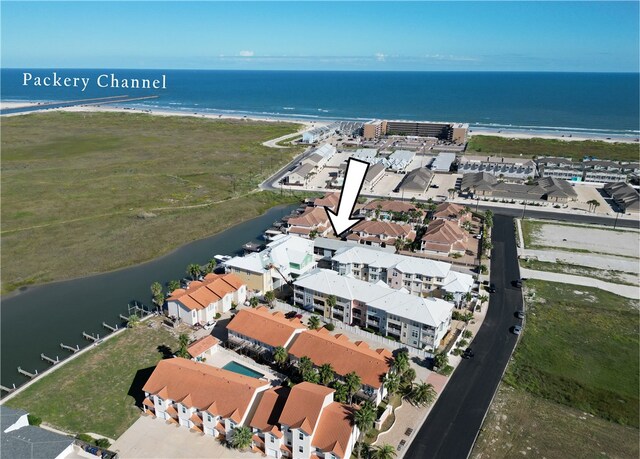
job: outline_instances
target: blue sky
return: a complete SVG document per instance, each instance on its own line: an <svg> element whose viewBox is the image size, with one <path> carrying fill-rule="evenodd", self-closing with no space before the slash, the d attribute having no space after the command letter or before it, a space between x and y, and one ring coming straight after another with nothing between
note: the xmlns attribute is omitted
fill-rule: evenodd
<svg viewBox="0 0 640 459"><path fill-rule="evenodd" d="M306 70L363 70L566 71L639 72L639 2L350 2L303 2L287 3L257 2L103 2L14 2L3 0L1 6L2 67L79 68L297 69Z"/></svg>

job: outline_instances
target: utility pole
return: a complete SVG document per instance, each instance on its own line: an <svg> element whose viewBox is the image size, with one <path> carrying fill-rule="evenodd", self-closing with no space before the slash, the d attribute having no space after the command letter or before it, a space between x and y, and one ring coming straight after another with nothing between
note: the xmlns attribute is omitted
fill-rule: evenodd
<svg viewBox="0 0 640 459"><path fill-rule="evenodd" d="M618 218L620 213L616 211L616 216L613 228L616 229Z"/></svg>
<svg viewBox="0 0 640 459"><path fill-rule="evenodd" d="M524 220L525 216L526 207L527 203L525 199L524 204L524 205L521 219Z"/></svg>
<svg viewBox="0 0 640 459"><path fill-rule="evenodd" d="M479 195L476 195L476 207L475 211L477 214L478 210L479 200Z"/></svg>

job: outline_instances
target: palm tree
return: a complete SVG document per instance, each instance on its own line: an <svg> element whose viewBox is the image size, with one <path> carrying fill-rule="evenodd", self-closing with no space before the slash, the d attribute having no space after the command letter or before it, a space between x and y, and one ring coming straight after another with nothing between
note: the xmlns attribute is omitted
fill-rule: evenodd
<svg viewBox="0 0 640 459"><path fill-rule="evenodd" d="M360 431L360 444L362 440L373 426L376 418L376 407L371 401L365 401L362 405L353 415L353 421ZM357 452L357 457L360 458L361 451L361 447L359 444Z"/></svg>
<svg viewBox="0 0 640 459"><path fill-rule="evenodd" d="M314 330L318 330L316 329L320 328L320 320L318 316L314 315L313 315L309 318L308 323L308 325L309 329Z"/></svg>
<svg viewBox="0 0 640 459"><path fill-rule="evenodd" d="M344 378L348 393L350 402L351 404L353 401L353 395L359 391L362 385L360 377L354 372L349 372L351 373L346 374Z"/></svg>
<svg viewBox="0 0 640 459"><path fill-rule="evenodd" d="M333 295L329 295L325 300L325 306L329 308L329 317L333 318L333 309L336 305L337 301L337 298Z"/></svg>
<svg viewBox="0 0 640 459"><path fill-rule="evenodd" d="M265 300L271 308L273 305L274 300L275 302L275 295L274 291L270 290L272 291L267 291L264 295Z"/></svg>
<svg viewBox="0 0 640 459"><path fill-rule="evenodd" d="M213 273L217 265L217 261L214 259L210 259L207 264L205 268L205 272L208 274L209 273Z"/></svg>
<svg viewBox="0 0 640 459"><path fill-rule="evenodd" d="M486 212L485 210L485 225L489 228L491 228L493 225L493 213L491 210L487 210Z"/></svg>
<svg viewBox="0 0 640 459"><path fill-rule="evenodd" d="M320 378L318 372L314 369L313 369L303 374L303 381L315 384L317 384L320 382Z"/></svg>
<svg viewBox="0 0 640 459"><path fill-rule="evenodd" d="M595 212L597 208L598 206L599 208L600 204L597 200L594 200L593 205L593 212Z"/></svg>
<svg viewBox="0 0 640 459"><path fill-rule="evenodd" d="M195 263L192 263L187 266L187 271L186 269L187 274L189 274L193 280L196 280L201 273L201 266Z"/></svg>
<svg viewBox="0 0 640 459"><path fill-rule="evenodd" d="M253 308L257 307L259 303L259 299L255 296L249 300L249 303L252 308Z"/></svg>
<svg viewBox="0 0 640 459"><path fill-rule="evenodd" d="M374 446L373 453L371 456L372 459L391 459L395 458L397 454L393 446L389 444L382 444L384 445Z"/></svg>
<svg viewBox="0 0 640 459"><path fill-rule="evenodd" d="M234 428L232 433L231 442L232 447L241 450L243 450L249 447L251 443L253 434L251 430L247 427L239 426Z"/></svg>
<svg viewBox="0 0 640 459"><path fill-rule="evenodd" d="M440 369L445 367L449 365L448 357L447 353L443 352L441 352L434 355L434 365Z"/></svg>
<svg viewBox="0 0 640 459"><path fill-rule="evenodd" d="M437 395L436 391L431 384L422 382L422 383L415 385L412 389L407 398L409 399L412 404L420 406L427 406L433 403Z"/></svg>
<svg viewBox="0 0 640 459"><path fill-rule="evenodd" d="M455 198L456 190L455 188L449 188L448 191L450 200L451 198Z"/></svg>
<svg viewBox="0 0 640 459"><path fill-rule="evenodd" d="M130 328L134 328L140 323L140 319L137 315L133 314L128 317L127 323L127 327Z"/></svg>
<svg viewBox="0 0 640 459"><path fill-rule="evenodd" d="M334 400L341 403L346 403L348 399L348 389L346 385L346 384L339 382L334 382L334 384L333 388L335 389L334 396Z"/></svg>
<svg viewBox="0 0 640 459"><path fill-rule="evenodd" d="M385 387L390 395L397 393L400 387L400 379L398 373L388 373L384 376L383 383L384 387Z"/></svg>
<svg viewBox="0 0 640 459"><path fill-rule="evenodd" d="M155 298L162 295L163 293L163 289L162 285L158 282L157 281L152 283L150 287L153 297Z"/></svg>
<svg viewBox="0 0 640 459"><path fill-rule="evenodd" d="M279 346L274 349L273 356L274 360L278 366L278 367L282 368L288 360L288 354L285 348L281 346Z"/></svg>
<svg viewBox="0 0 640 459"><path fill-rule="evenodd" d="M180 288L180 282L177 280L170 280L167 284L168 290L171 292Z"/></svg>
<svg viewBox="0 0 640 459"><path fill-rule="evenodd" d="M314 370L314 365L310 358L306 356L302 356L304 357L301 357L298 363L298 371L303 380L305 376L305 375L310 372Z"/></svg>
<svg viewBox="0 0 640 459"><path fill-rule="evenodd" d="M179 335L178 339L179 345L179 349L176 354L180 357L187 358L191 357L190 356L189 352L188 354L187 346L190 340L189 336L187 334L183 333Z"/></svg>
<svg viewBox="0 0 640 459"><path fill-rule="evenodd" d="M405 372L410 367L409 358L409 353L405 350L400 350L394 359L393 366L397 374L401 374Z"/></svg>
<svg viewBox="0 0 640 459"><path fill-rule="evenodd" d="M402 388L410 387L413 383L416 377L416 373L414 369L412 368L408 368L400 377L400 384Z"/></svg>
<svg viewBox="0 0 640 459"><path fill-rule="evenodd" d="M318 370L319 376L319 381L321 385L328 386L334 380L335 374L333 369L330 363L327 363L320 366Z"/></svg>

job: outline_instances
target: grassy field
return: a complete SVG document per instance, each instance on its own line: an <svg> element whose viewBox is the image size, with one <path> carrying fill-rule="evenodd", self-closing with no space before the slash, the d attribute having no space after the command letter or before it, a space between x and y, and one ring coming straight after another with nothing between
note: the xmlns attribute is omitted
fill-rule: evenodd
<svg viewBox="0 0 640 459"><path fill-rule="evenodd" d="M520 260L520 266L528 269L574 275L587 277L613 283L624 285L638 285L638 275L633 273L628 273L623 271L609 270L605 270L596 268L570 264L557 261L556 263L534 260Z"/></svg>
<svg viewBox="0 0 640 459"><path fill-rule="evenodd" d="M177 339L168 331L163 328L149 328L146 322L136 328L127 330L80 356L54 372L42 378L7 403L11 407L23 409L42 418L45 423L72 433L92 432L116 439L139 418L141 412L135 405L135 399L143 396L141 389L151 371L143 371L155 366L168 349L174 350L178 347Z"/></svg>
<svg viewBox="0 0 640 459"><path fill-rule="evenodd" d="M542 156L553 156L568 157L574 160L581 160L585 156L591 156L601 159L606 159L618 161L638 161L638 145L630 143L613 143L598 141L567 141L548 139L514 139L492 136L473 135L470 140L466 152L471 153L478 153L509 157L522 155L527 157Z"/></svg>
<svg viewBox="0 0 640 459"><path fill-rule="evenodd" d="M633 428L619 425L562 405L540 398L521 390L502 385L492 405L471 455L473 459L504 459L518 457L528 457L553 459L578 458L639 458L639 431Z"/></svg>
<svg viewBox="0 0 640 459"><path fill-rule="evenodd" d="M637 302L594 288L530 280L526 282L527 296L527 317L524 333L505 376L505 383L555 402L563 404L620 424L638 427L639 423L639 337L639 315Z"/></svg>
<svg viewBox="0 0 640 459"><path fill-rule="evenodd" d="M296 124L211 120L188 117L169 117L124 113L67 113L59 112L3 118L1 131L2 165L2 288L3 294L22 285L63 279L107 271L152 259L188 242L213 234L263 212L276 204L292 202L294 198L273 193L254 193L258 184L299 152L301 148L274 149L262 146L263 142L299 129Z"/></svg>

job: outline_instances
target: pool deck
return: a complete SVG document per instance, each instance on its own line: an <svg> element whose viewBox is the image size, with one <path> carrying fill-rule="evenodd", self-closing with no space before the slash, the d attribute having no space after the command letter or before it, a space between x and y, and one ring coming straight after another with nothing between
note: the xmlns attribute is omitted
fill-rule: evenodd
<svg viewBox="0 0 640 459"><path fill-rule="evenodd" d="M221 368L233 361L261 374L273 385L279 385L285 378L285 376L277 373L267 366L258 364L249 358L236 353L227 349L218 346L218 348L212 356L208 357L204 364L210 365L219 368Z"/></svg>

